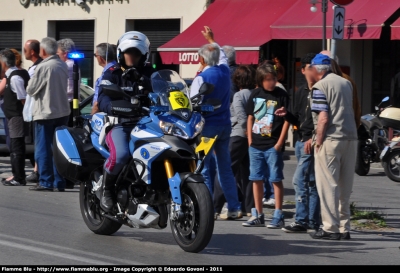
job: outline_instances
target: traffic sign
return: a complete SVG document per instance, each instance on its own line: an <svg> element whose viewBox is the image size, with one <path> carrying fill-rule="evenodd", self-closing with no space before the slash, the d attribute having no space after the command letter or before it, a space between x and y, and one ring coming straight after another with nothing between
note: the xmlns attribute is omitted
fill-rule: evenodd
<svg viewBox="0 0 400 273"><path fill-rule="evenodd" d="M333 31L332 38L342 40L344 36L344 30L345 12L345 8L343 7L336 6L334 9L333 27Z"/></svg>
<svg viewBox="0 0 400 273"><path fill-rule="evenodd" d="M355 0L329 0L335 5L344 6L352 3Z"/></svg>

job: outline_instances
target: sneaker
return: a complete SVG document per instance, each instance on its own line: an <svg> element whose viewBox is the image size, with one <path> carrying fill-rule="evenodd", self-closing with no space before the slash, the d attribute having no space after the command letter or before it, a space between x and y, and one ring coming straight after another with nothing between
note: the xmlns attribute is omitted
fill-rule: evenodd
<svg viewBox="0 0 400 273"><path fill-rule="evenodd" d="M267 225L267 228L274 229L279 229L283 228L285 224L284 220L284 216L282 212L277 212L279 211L275 210L274 215L270 223L270 224Z"/></svg>
<svg viewBox="0 0 400 273"><path fill-rule="evenodd" d="M339 237L343 240L350 240L351 238L350 233L348 232L343 232L345 233L341 233L341 237Z"/></svg>
<svg viewBox="0 0 400 273"><path fill-rule="evenodd" d="M275 199L271 198L267 200L263 199L266 201L263 202L263 206L264 204L265 206L275 208Z"/></svg>
<svg viewBox="0 0 400 273"><path fill-rule="evenodd" d="M3 185L6 186L24 186L26 185L26 181L21 181L19 182L13 179L11 180L4 180Z"/></svg>
<svg viewBox="0 0 400 273"><path fill-rule="evenodd" d="M227 211L223 213L220 214L220 218L224 220L233 220L238 219L243 217L243 215L241 210L236 210L238 211Z"/></svg>
<svg viewBox="0 0 400 273"><path fill-rule="evenodd" d="M2 178L1 181L4 185L5 180L6 181L10 181L13 180L14 177L12 176L7 178Z"/></svg>
<svg viewBox="0 0 400 273"><path fill-rule="evenodd" d="M314 233L310 234L310 235L313 239L317 239L334 240L340 240L341 238L341 233L330 233L326 232L322 229L320 229L320 230Z"/></svg>
<svg viewBox="0 0 400 273"><path fill-rule="evenodd" d="M246 214L247 217L251 217L253 215L250 213L246 213Z"/></svg>
<svg viewBox="0 0 400 273"><path fill-rule="evenodd" d="M33 172L26 177L26 181L31 183L35 183L39 181L39 177L38 172L33 171Z"/></svg>
<svg viewBox="0 0 400 273"><path fill-rule="evenodd" d="M307 232L307 228L303 225L299 223L295 222L294 222L287 226L282 228L282 230L288 233L305 233Z"/></svg>
<svg viewBox="0 0 400 273"><path fill-rule="evenodd" d="M252 214L251 218L247 221L243 223L242 222L242 226L247 227L261 227L265 226L264 214L258 214L257 210L254 208L252 208Z"/></svg>

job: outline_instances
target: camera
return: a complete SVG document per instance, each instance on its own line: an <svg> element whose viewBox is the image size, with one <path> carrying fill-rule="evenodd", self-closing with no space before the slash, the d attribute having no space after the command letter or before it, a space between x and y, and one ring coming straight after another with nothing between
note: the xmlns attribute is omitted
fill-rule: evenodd
<svg viewBox="0 0 400 273"><path fill-rule="evenodd" d="M84 6L85 5L85 1L83 0L75 0L76 4L80 6Z"/></svg>

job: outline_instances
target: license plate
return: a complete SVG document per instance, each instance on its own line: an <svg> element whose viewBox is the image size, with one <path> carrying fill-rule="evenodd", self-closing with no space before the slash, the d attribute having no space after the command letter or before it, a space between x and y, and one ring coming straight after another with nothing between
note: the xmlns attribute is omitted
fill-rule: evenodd
<svg viewBox="0 0 400 273"><path fill-rule="evenodd" d="M380 157L381 160L385 155L389 149L389 146L386 146L382 151Z"/></svg>

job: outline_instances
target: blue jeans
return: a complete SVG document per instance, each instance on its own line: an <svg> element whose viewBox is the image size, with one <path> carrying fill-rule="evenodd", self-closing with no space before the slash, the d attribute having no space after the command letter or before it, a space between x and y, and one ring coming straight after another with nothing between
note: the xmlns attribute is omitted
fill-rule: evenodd
<svg viewBox="0 0 400 273"><path fill-rule="evenodd" d="M273 147L265 151L259 150L251 146L249 147L250 167L250 175L249 180L254 181L263 181L267 180L272 183L280 182L284 179L283 170L284 165L282 152L276 151L274 147Z"/></svg>
<svg viewBox="0 0 400 273"><path fill-rule="evenodd" d="M202 174L205 179L205 182L210 191L210 192L213 197L214 183L214 177L212 176L213 170L212 157L210 156L215 150L215 159L218 177L222 189L228 204L228 211L241 210L241 205L238 199L238 195L236 183L231 167L231 161L229 147L231 128L231 124L218 126L204 126L202 133L203 137L212 137L218 136L213 148L210 152L210 155L206 157Z"/></svg>
<svg viewBox="0 0 400 273"><path fill-rule="evenodd" d="M35 120L35 160L38 166L39 182L40 185L47 188L52 188L65 189L66 182L65 182L64 178L60 176L53 161L53 155L52 151L53 145L53 138L56 128L63 125L67 125L70 116L60 117L62 118L43 120Z"/></svg>
<svg viewBox="0 0 400 273"><path fill-rule="evenodd" d="M304 149L304 142L297 141L295 147L295 152L298 162L296 170L293 177L293 183L295 191L296 211L295 221L311 228L319 228L320 224L320 203L315 181L314 160L314 154L305 154Z"/></svg>
<svg viewBox="0 0 400 273"><path fill-rule="evenodd" d="M265 179L264 182L264 198L267 200L271 198L271 199L275 199L274 193L274 189L272 183L267 179Z"/></svg>

